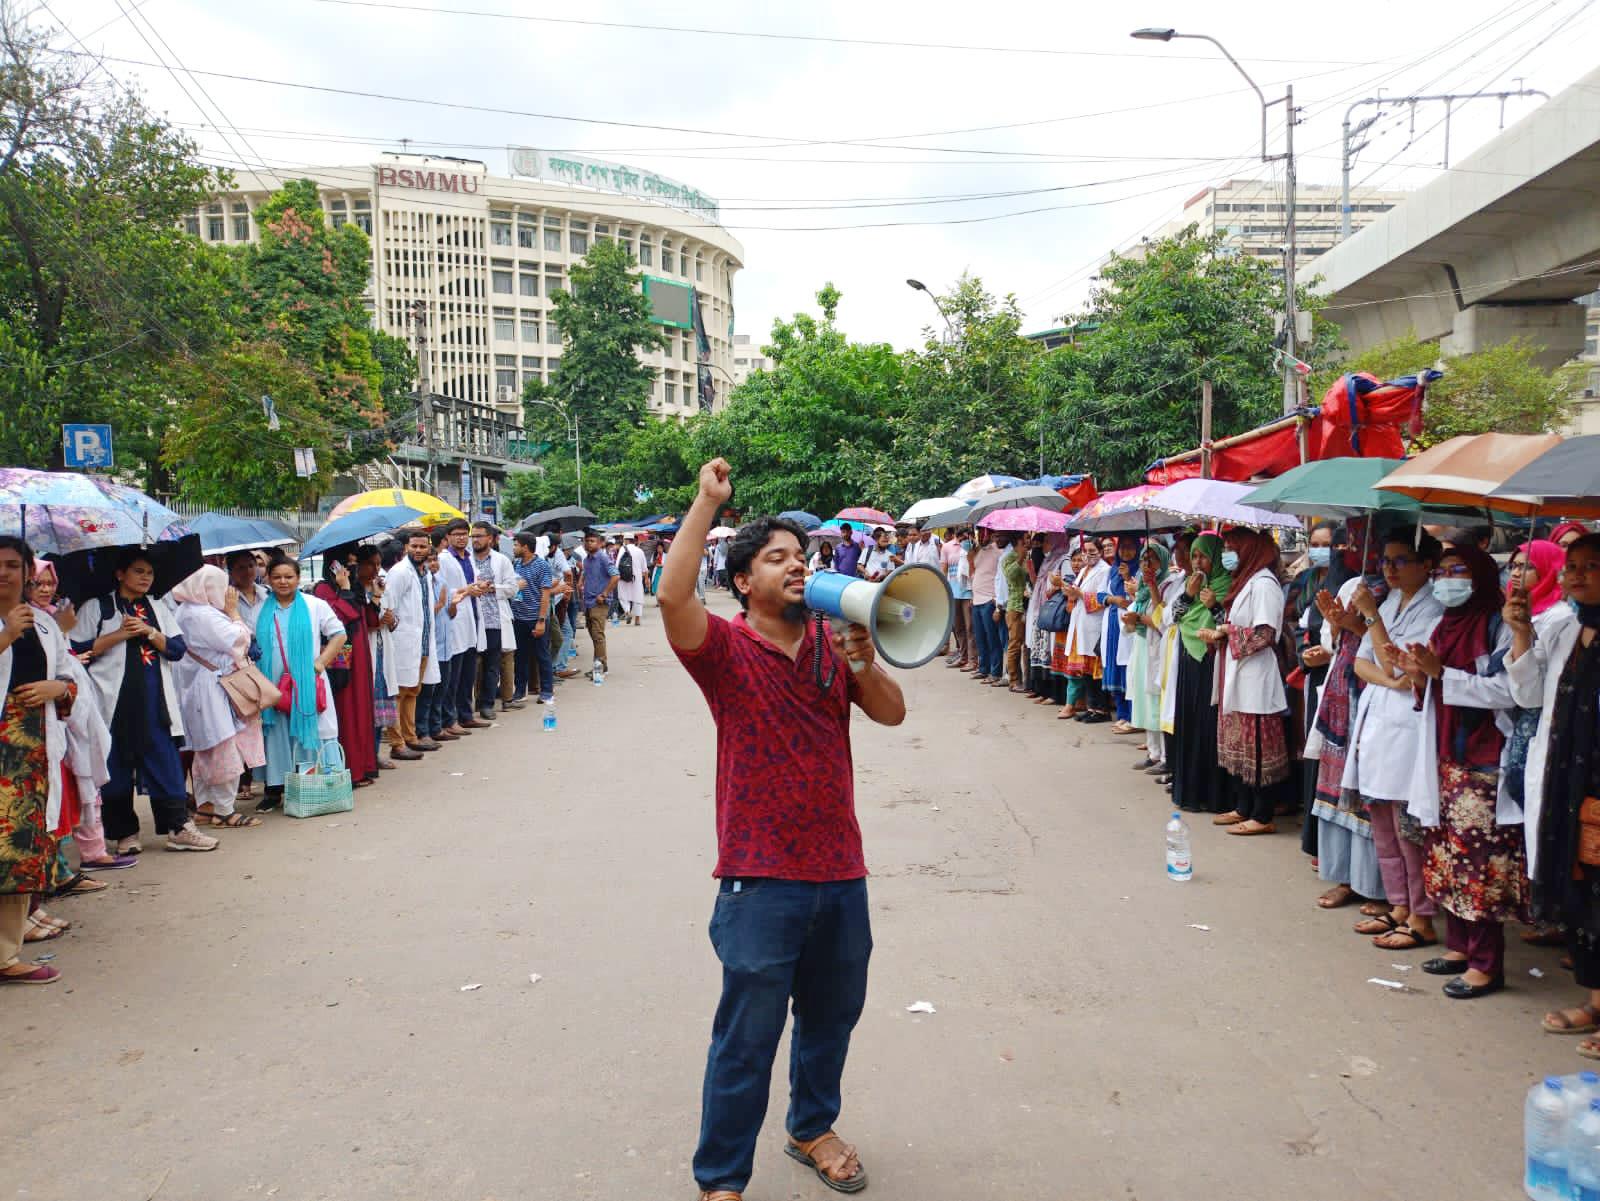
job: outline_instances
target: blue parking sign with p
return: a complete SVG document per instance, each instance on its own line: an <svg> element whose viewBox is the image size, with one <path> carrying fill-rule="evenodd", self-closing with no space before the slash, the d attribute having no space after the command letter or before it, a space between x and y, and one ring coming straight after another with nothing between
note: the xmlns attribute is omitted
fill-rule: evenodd
<svg viewBox="0 0 1600 1201"><path fill-rule="evenodd" d="M112 428L110 424L63 424L64 465L70 469L109 469L113 464L113 451Z"/></svg>

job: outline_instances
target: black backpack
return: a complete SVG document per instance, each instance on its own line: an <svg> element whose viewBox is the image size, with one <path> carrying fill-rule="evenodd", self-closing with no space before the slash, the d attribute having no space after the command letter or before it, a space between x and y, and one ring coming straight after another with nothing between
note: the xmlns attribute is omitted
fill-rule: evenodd
<svg viewBox="0 0 1600 1201"><path fill-rule="evenodd" d="M619 554L619 562L618 567L620 579L625 582L632 582L635 578L632 558L627 548L622 548Z"/></svg>

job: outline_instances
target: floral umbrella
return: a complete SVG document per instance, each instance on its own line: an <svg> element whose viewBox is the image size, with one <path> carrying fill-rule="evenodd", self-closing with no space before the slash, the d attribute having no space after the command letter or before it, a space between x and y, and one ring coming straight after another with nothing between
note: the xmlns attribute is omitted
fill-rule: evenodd
<svg viewBox="0 0 1600 1201"><path fill-rule="evenodd" d="M1067 514L1035 506L1026 506L992 511L977 522L979 527L995 531L1035 533L1039 532L1058 533L1065 531L1069 519Z"/></svg>
<svg viewBox="0 0 1600 1201"><path fill-rule="evenodd" d="M60 555L106 547L140 545L179 538L188 531L178 513L136 489L100 477L68 472L49 472L23 468L0 468L0 508L15 506L19 516L11 532L20 533L37 554ZM0 518L0 529L11 524Z"/></svg>
<svg viewBox="0 0 1600 1201"><path fill-rule="evenodd" d="M867 523L877 525L894 526L894 518L889 514L880 510L867 507L852 507L840 511L832 521L838 522Z"/></svg>
<svg viewBox="0 0 1600 1201"><path fill-rule="evenodd" d="M1130 488L1105 493L1098 496L1068 521L1071 528L1094 532L1125 532L1142 531L1149 528L1145 506L1147 499L1160 491L1160 486L1144 484Z"/></svg>

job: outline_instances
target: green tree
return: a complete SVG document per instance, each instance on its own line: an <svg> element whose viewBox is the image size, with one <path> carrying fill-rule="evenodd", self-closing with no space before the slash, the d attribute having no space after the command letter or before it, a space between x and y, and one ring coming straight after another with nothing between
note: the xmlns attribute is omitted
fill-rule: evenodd
<svg viewBox="0 0 1600 1201"><path fill-rule="evenodd" d="M225 174L195 162L196 147L147 110L139 98L96 81L97 66L54 50L48 33L30 28L9 3L0 8L0 462L59 466L62 422L103 420L114 425L119 467L138 466L148 488L163 485L156 454L174 414L171 368L201 362L229 342L235 309L235 264L227 253L185 235L181 219L228 182Z"/></svg>
<svg viewBox="0 0 1600 1201"><path fill-rule="evenodd" d="M1548 371L1534 361L1543 348L1520 337L1476 352L1441 359L1438 345L1407 335L1354 355L1317 381L1324 388L1346 372L1367 372L1384 381L1438 366L1444 376L1429 387L1424 410L1424 431L1415 444L1419 450L1459 435L1492 432L1531 434L1562 431L1572 420L1584 368L1573 363Z"/></svg>
<svg viewBox="0 0 1600 1201"><path fill-rule="evenodd" d="M690 463L693 456L690 429L675 421L648 421L616 437L613 460L592 462L586 455L583 467L583 504L608 521L662 512L680 513L692 500L697 487L698 462ZM565 446L558 443L536 470L512 472L501 491L503 516L512 522L539 510L573 503L577 490L575 460ZM651 493L645 500L636 499L636 491L642 488Z"/></svg>
<svg viewBox="0 0 1600 1201"><path fill-rule="evenodd" d="M735 468L735 504L745 511L773 513L792 508L808 509L826 517L844 507L866 501L867 476L878 452L889 448L894 431L890 419L903 408L906 383L906 361L888 345L852 342L836 324L840 294L830 283L816 293L821 319L805 312L774 323L770 344L763 349L772 365L735 388L724 410L697 423L692 434L694 463L721 455Z"/></svg>
<svg viewBox="0 0 1600 1201"><path fill-rule="evenodd" d="M645 418L655 371L639 359L640 352L667 347L668 338L651 318L651 310L630 252L620 243L609 239L595 242L581 263L570 269L571 289L554 295L553 318L563 338L560 364L549 386L531 384L524 394L526 400L545 399L559 403L580 420L586 442L593 445L597 462L608 459L608 448L619 454L621 443L610 444L608 437L638 426ZM525 405L525 424L533 436L555 440L562 436L561 419L542 405Z"/></svg>
<svg viewBox="0 0 1600 1201"><path fill-rule="evenodd" d="M898 512L919 498L945 494L966 479L992 471L1029 477L1036 474L1039 405L1031 389L1031 368L1039 348L1021 335L1021 314L1014 297L997 300L976 277L963 275L941 302L957 333L948 341L930 333L921 352L907 357L903 405L892 416L893 442L864 457L852 446L846 461L862 464L855 474L865 483L865 493Z"/></svg>
<svg viewBox="0 0 1600 1201"><path fill-rule="evenodd" d="M1079 343L1039 357L1033 374L1035 393L1044 412L1047 459L1068 471L1092 471L1102 489L1134 484L1152 459L1198 445L1201 380L1213 380L1213 436L1219 438L1245 431L1281 414L1282 378L1274 363L1274 318L1283 306L1282 282L1268 266L1249 256L1225 253L1221 234L1201 238L1192 226L1173 237L1146 243L1140 257L1116 258L1102 273L1103 285L1092 294L1089 309L1077 321L1086 331ZM1341 347L1336 329L1315 316L1313 344L1298 356L1315 367L1331 360ZM1299 307L1315 314L1322 301L1301 292Z"/></svg>

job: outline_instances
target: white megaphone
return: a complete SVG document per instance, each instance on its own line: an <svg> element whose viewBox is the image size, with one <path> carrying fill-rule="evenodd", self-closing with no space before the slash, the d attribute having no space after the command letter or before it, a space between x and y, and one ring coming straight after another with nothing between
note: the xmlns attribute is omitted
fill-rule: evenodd
<svg viewBox="0 0 1600 1201"><path fill-rule="evenodd" d="M870 632L877 654L894 667L913 668L929 662L948 641L956 607L944 574L927 564L907 564L896 569L882 581L871 582L837 572L819 571L806 580L805 606L841 622L860 624ZM864 665L851 661L852 670L861 671Z"/></svg>

